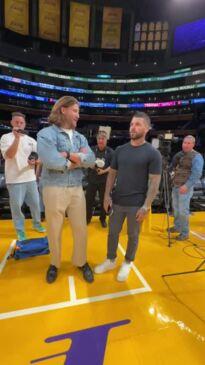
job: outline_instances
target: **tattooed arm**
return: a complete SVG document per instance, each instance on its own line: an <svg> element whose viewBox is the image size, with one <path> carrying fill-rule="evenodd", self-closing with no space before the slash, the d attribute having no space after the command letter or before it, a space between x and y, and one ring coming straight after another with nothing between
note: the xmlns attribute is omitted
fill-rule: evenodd
<svg viewBox="0 0 205 365"><path fill-rule="evenodd" d="M161 178L161 175L159 175L149 174L149 178L148 187L146 198L144 204L138 211L136 215L136 218L137 222L142 222L151 207L151 205L158 191Z"/></svg>
<svg viewBox="0 0 205 365"><path fill-rule="evenodd" d="M117 170L110 168L107 179L106 184L105 192L104 197L104 208L107 213L109 206L111 207L112 205L112 200L110 196L111 193L114 185L117 174Z"/></svg>

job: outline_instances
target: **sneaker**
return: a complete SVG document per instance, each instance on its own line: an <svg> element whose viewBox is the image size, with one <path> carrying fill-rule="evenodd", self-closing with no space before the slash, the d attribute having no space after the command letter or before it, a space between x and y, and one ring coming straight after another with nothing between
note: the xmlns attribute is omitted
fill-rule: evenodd
<svg viewBox="0 0 205 365"><path fill-rule="evenodd" d="M102 264L98 265L94 268L94 272L97 274L100 274L113 269L116 267L116 261L114 260L106 259Z"/></svg>
<svg viewBox="0 0 205 365"><path fill-rule="evenodd" d="M50 265L47 271L46 276L46 280L48 284L49 282L49 284L54 282L57 278L58 272L58 268L57 270L56 266L52 265Z"/></svg>
<svg viewBox="0 0 205 365"><path fill-rule="evenodd" d="M95 280L94 279L93 272L88 263L85 264L81 267L78 268L83 272L83 277L86 282L91 283Z"/></svg>
<svg viewBox="0 0 205 365"><path fill-rule="evenodd" d="M33 224L33 229L38 232L41 233L45 233L46 231L46 229L40 224L42 223L37 223Z"/></svg>
<svg viewBox="0 0 205 365"><path fill-rule="evenodd" d="M121 266L117 276L117 280L121 282L126 281L127 277L128 278L131 268L131 262L128 262L124 261Z"/></svg>
<svg viewBox="0 0 205 365"><path fill-rule="evenodd" d="M189 235L179 234L175 239L178 241L183 241L189 239Z"/></svg>
<svg viewBox="0 0 205 365"><path fill-rule="evenodd" d="M167 232L174 233L179 233L179 232L174 226L169 228L168 227Z"/></svg>
<svg viewBox="0 0 205 365"><path fill-rule="evenodd" d="M17 237L18 241L23 241L27 239L25 232L21 230L17 230Z"/></svg>

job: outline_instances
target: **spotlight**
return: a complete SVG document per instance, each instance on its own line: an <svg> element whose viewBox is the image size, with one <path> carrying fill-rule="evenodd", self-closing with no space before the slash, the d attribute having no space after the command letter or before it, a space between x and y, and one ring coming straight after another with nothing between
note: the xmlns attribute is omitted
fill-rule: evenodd
<svg viewBox="0 0 205 365"><path fill-rule="evenodd" d="M114 66L118 66L118 63L116 62L115 61Z"/></svg>

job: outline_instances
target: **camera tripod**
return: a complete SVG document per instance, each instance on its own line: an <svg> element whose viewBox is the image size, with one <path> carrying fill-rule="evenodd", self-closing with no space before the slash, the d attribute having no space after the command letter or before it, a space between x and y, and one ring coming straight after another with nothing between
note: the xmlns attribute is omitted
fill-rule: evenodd
<svg viewBox="0 0 205 365"><path fill-rule="evenodd" d="M205 259L200 263L201 264L197 266L195 270L180 272L177 273L165 274L161 276L163 277L175 276L182 275L196 273L205 271L205 269L201 269L201 268L205 263Z"/></svg>
<svg viewBox="0 0 205 365"><path fill-rule="evenodd" d="M163 164L162 183L162 193L163 195L166 212L167 218L167 222L168 242L168 247L171 247L171 238L169 229L170 227L170 223L169 218L170 212L171 190L170 181L169 170L169 166L168 159L164 158L163 160ZM205 259L203 259L201 263L194 270L181 272L169 274L162 275L163 279L165 277L181 275L196 273L200 272L205 271L205 269L201 268L205 265Z"/></svg>

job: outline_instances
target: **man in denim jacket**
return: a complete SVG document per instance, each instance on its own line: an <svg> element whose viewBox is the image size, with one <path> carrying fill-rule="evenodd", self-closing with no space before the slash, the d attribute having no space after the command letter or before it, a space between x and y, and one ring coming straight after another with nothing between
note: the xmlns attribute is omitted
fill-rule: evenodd
<svg viewBox="0 0 205 365"><path fill-rule="evenodd" d="M169 228L170 233L180 233L175 239L179 241L183 241L189 238L189 223L190 203L193 193L194 184L199 180L202 174L203 166L204 162L202 157L199 153L194 150L195 143L195 139L192 135L187 135L183 140L182 147L182 151L178 152L173 158L172 163L173 175L172 202L174 217L174 226Z"/></svg>
<svg viewBox="0 0 205 365"><path fill-rule="evenodd" d="M46 279L49 284L56 280L61 261L61 234L63 226L64 218L66 212L71 225L74 243L73 248L72 263L81 269L85 280L90 283L94 280L92 271L86 260L87 242L86 207L84 194L82 186L83 168L93 167L95 162L95 157L88 144L86 138L75 130L79 117L79 103L74 97L68 96L64 96L57 101L53 107L49 117L50 126L41 130L38 134L37 143L38 153L43 165L42 176L43 194L43 198L45 206L45 212L47 223L49 244L51 255L51 264L48 269Z"/></svg>

